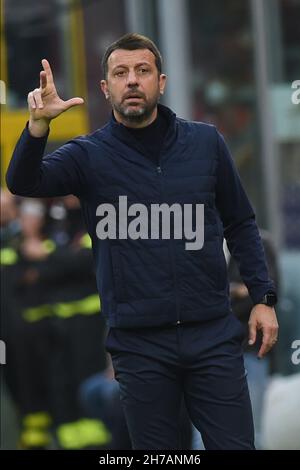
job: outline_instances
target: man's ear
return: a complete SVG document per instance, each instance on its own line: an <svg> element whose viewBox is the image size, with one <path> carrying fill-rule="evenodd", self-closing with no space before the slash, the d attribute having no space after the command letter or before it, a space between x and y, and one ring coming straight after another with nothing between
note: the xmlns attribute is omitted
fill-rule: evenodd
<svg viewBox="0 0 300 470"><path fill-rule="evenodd" d="M101 79L100 85L101 89L104 94L106 99L110 98L109 97L109 93L108 88L107 81L103 79L102 81Z"/></svg>
<svg viewBox="0 0 300 470"><path fill-rule="evenodd" d="M165 84L166 86L167 75L165 74L160 74L159 81L160 94L162 95L164 94Z"/></svg>

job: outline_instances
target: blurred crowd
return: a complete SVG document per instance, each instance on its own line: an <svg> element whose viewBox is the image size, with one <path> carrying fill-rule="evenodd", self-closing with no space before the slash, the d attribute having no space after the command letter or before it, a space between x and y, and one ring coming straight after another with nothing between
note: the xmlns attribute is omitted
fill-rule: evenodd
<svg viewBox="0 0 300 470"><path fill-rule="evenodd" d="M106 359L103 344L105 326L100 312L101 308L96 288L90 239L85 232L78 200L73 195L59 200L34 200L14 197L7 190L1 190L1 338L5 341L7 358L4 370L5 381L18 413L19 427L18 447L22 449L55 447L69 449L100 447L109 443L111 439L109 430L103 421L92 416L84 409L79 398L80 387L86 379L106 368Z"/></svg>

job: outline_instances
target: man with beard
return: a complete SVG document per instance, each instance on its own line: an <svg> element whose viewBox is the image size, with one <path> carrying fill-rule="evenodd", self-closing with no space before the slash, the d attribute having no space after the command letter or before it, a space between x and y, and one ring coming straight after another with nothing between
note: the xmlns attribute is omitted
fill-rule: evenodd
<svg viewBox="0 0 300 470"><path fill-rule="evenodd" d="M74 139L43 159L50 121L71 107L83 104L81 97L64 101L57 95L49 62L42 60L44 70L40 74L40 87L28 95L30 120L17 145L7 173L7 185L12 192L33 197L60 196L72 193L80 198L95 257L98 288L109 329L105 347L111 354L133 449L180 449L178 426L179 408L183 398L192 421L201 433L206 449L254 449L252 416L241 346L246 332L231 311L228 290L227 270L222 247L224 235L230 251L238 262L241 275L248 289L254 305L249 319L249 343L255 344L257 330L262 329L264 339L257 356L263 357L276 341L278 328L275 311L276 295L274 284L269 278L262 245L252 208L244 190L225 142L214 126L180 119L168 108L157 103L164 90L167 76L162 73L161 55L152 40L137 34L128 34L108 47L103 59L104 77L100 86L112 107L112 117L106 125L92 134ZM194 221L197 203L205 204L204 245L199 251L185 249L186 233L181 237L145 236L140 226L140 235L128 238L120 225L115 236L96 237L98 205L113 204L118 212L118 198L125 195L130 205L129 216L135 216L145 205L148 209L154 204L174 209L172 224L176 229L175 206L193 205L191 216Z"/></svg>

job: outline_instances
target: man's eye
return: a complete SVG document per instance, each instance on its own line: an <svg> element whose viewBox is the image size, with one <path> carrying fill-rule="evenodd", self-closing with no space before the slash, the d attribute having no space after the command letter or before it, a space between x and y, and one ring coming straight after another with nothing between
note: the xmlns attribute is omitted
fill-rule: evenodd
<svg viewBox="0 0 300 470"><path fill-rule="evenodd" d="M140 70L140 74L141 72L143 74L148 72L148 69L144 68L141 68Z"/></svg>
<svg viewBox="0 0 300 470"><path fill-rule="evenodd" d="M115 76L121 77L125 75L125 71L118 71L118 73L117 71L115 75L117 75Z"/></svg>

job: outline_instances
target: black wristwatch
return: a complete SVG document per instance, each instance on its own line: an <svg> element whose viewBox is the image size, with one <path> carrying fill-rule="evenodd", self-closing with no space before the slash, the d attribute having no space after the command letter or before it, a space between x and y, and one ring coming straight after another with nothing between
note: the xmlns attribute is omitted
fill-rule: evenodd
<svg viewBox="0 0 300 470"><path fill-rule="evenodd" d="M268 292L263 296L262 300L257 303L262 304L269 306L269 307L273 307L276 305L277 301L277 296L275 292Z"/></svg>

